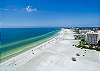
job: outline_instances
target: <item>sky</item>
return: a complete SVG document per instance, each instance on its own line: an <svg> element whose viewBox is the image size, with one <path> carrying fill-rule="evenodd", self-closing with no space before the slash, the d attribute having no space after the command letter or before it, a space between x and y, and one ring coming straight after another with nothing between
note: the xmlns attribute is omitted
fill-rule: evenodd
<svg viewBox="0 0 100 71"><path fill-rule="evenodd" d="M100 0L0 0L0 27L100 27Z"/></svg>

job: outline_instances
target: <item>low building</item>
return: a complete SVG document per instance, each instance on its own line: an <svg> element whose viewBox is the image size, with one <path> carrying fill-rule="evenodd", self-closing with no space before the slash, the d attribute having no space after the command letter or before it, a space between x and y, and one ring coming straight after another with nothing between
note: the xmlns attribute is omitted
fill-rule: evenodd
<svg viewBox="0 0 100 71"><path fill-rule="evenodd" d="M79 30L79 33L82 34L86 34L87 32L91 32L91 30Z"/></svg>
<svg viewBox="0 0 100 71"><path fill-rule="evenodd" d="M97 44L99 39L98 38L98 33L92 32L87 32L86 35L86 39L85 39L88 44L92 44L96 45Z"/></svg>

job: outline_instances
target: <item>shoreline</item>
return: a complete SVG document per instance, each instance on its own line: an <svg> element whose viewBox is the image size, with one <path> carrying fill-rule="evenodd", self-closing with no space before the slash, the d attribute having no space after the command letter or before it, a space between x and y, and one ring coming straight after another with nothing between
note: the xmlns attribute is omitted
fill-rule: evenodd
<svg viewBox="0 0 100 71"><path fill-rule="evenodd" d="M99 71L100 64L97 62L100 62L100 59L98 55L100 54L100 52L97 52L93 50L86 50L86 54L85 51L85 49L81 49L77 48L74 46L73 45L73 44L77 44L77 41L72 40L74 39L72 31L71 31L68 29L66 34L66 30L63 34L63 29L60 33L59 31L59 35L54 38L53 38L47 42L44 43L38 46L37 47L27 51L26 52L21 54L15 58L14 58L11 60L7 61L1 65L0 66L0 71L28 71L28 70L33 71L50 71L48 70L52 69L52 71L67 71L65 70L72 71L81 71L79 70L85 71L83 70L88 71L95 71L93 70ZM76 59L76 61L72 61L71 57L75 57ZM76 56L76 53L79 53L80 55L81 56ZM83 56L84 55L86 56Z"/></svg>
<svg viewBox="0 0 100 71"><path fill-rule="evenodd" d="M4 62L4 61L9 60L11 58L14 57L28 50L30 50L30 49L37 47L37 46L42 44L53 38L53 37L55 37L59 31L53 31L53 32L50 32L41 36L39 36L40 37L44 36L45 37L45 35L51 34L50 33L53 34L53 35L50 36L46 36L46 38L44 38L37 41L36 42L30 43L28 45L24 45L20 47L21 49L17 48L10 51L9 52L6 52L6 54L3 54L2 52L1 57L3 56L5 58L0 58L1 60L0 60L0 63ZM5 55L8 55L8 56L5 56ZM55 32L53 33L53 32ZM15 53L15 52L17 52ZM12 54L12 53L14 53ZM23 49L22 48L23 48ZM21 50L22 49L22 50ZM5 57L4 56L5 56Z"/></svg>
<svg viewBox="0 0 100 71"><path fill-rule="evenodd" d="M18 67L26 63L30 60L36 55L32 53L35 52L33 53L38 53L39 55L39 51L43 48L46 48L44 46L49 44L56 40L57 36L58 37L60 36L58 35L61 30L55 34L50 38L46 39L48 40L43 40L45 41L40 44L33 47L32 45L32 48L26 51L22 52L19 54L7 60L1 61L0 64L0 71L2 71L6 70L7 67L7 71L8 70L12 68L12 66L16 66L17 64L17 68ZM20 64L20 62L21 62L21 63Z"/></svg>

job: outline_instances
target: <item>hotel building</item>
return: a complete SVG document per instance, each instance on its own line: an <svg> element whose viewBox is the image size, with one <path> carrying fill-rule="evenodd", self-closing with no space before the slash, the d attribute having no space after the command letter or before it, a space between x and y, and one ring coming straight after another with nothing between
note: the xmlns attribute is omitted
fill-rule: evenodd
<svg viewBox="0 0 100 71"><path fill-rule="evenodd" d="M96 45L97 44L99 39L98 38L98 33L92 32L87 32L86 35L86 42L89 44L95 44Z"/></svg>

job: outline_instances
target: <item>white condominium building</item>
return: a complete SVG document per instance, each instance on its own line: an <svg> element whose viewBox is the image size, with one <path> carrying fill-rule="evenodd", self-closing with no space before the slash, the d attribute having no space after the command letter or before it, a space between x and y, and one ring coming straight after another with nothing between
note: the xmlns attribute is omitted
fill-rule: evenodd
<svg viewBox="0 0 100 71"><path fill-rule="evenodd" d="M86 35L86 42L90 44L97 44L99 39L98 38L98 33L92 32L87 32Z"/></svg>

